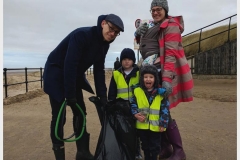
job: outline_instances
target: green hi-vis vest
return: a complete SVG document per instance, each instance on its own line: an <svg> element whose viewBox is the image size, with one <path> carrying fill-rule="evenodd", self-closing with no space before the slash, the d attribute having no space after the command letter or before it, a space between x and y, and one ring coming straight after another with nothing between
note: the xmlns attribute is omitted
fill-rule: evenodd
<svg viewBox="0 0 240 160"><path fill-rule="evenodd" d="M132 95L132 86L138 84L139 82L139 71L136 72L136 77L131 77L129 83L129 84L128 86L123 76L123 74L118 71L114 71L113 74L113 76L117 86L117 98L121 98L125 100L129 100L129 99Z"/></svg>
<svg viewBox="0 0 240 160"><path fill-rule="evenodd" d="M161 102L163 98L163 96L161 96L158 94L154 99L151 105L152 106L150 106L147 98L143 90L139 87L135 89L134 90L134 94L136 98L137 102L137 104L139 112L143 112L147 113L148 118L147 119L145 122L141 122L137 120L136 123L136 128L139 129L150 129L151 131L158 132L160 131L159 126L160 114L160 110Z"/></svg>

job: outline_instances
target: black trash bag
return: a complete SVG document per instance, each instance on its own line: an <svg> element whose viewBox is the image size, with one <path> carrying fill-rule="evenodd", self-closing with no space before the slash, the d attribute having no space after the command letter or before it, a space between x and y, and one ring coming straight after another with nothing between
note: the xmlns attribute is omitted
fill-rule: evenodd
<svg viewBox="0 0 240 160"><path fill-rule="evenodd" d="M128 101L121 99L116 99L115 101L111 101L105 106L105 110L103 112L103 119L102 117L103 122L94 157L95 160L135 160L136 144L136 136L135 121L132 116L130 112L130 105ZM92 102L96 105L96 104L93 100Z"/></svg>
<svg viewBox="0 0 240 160"><path fill-rule="evenodd" d="M130 159L135 159L136 143L136 136L135 121L130 111L130 106L129 101L121 99L118 99L114 101L109 103L107 106L107 114L109 117L109 122L112 128L115 132L116 137L123 147L123 149L127 156L127 159L132 160Z"/></svg>

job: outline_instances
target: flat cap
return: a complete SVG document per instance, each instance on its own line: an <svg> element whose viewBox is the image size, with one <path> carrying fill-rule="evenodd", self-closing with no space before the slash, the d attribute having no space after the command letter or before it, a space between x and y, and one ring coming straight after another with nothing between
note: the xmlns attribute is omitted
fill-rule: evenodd
<svg viewBox="0 0 240 160"><path fill-rule="evenodd" d="M116 26L120 31L124 32L124 27L123 22L120 17L114 14L110 14L106 16L108 17L105 18L105 20L110 22Z"/></svg>

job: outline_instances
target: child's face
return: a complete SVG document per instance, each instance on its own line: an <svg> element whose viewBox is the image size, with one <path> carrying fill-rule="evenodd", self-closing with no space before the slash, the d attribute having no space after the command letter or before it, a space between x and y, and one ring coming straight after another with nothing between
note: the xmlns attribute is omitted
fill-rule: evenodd
<svg viewBox="0 0 240 160"><path fill-rule="evenodd" d="M124 58L122 61L122 66L125 70L126 69L132 68L133 64L133 61L132 60L128 58Z"/></svg>
<svg viewBox="0 0 240 160"><path fill-rule="evenodd" d="M148 89L146 90L150 90L154 88L154 85L155 79L154 75L150 74L144 74L143 80L144 82L144 86Z"/></svg>

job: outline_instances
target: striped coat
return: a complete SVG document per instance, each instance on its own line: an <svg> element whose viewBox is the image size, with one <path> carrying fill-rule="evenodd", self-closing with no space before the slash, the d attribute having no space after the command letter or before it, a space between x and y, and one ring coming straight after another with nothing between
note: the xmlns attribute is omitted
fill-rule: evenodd
<svg viewBox="0 0 240 160"><path fill-rule="evenodd" d="M193 81L191 73L190 68L186 59L184 51L182 44L182 39L181 34L184 29L183 20L182 16L174 17L170 16L162 22L160 26L160 35L158 40L160 49L160 56L162 75L162 80L172 83L173 88L173 92L169 97L170 104L170 108L176 107L180 102L188 102L193 100L193 95L192 91L193 87Z"/></svg>

